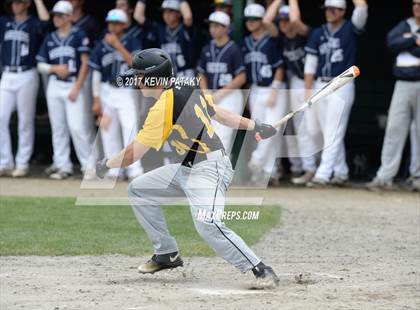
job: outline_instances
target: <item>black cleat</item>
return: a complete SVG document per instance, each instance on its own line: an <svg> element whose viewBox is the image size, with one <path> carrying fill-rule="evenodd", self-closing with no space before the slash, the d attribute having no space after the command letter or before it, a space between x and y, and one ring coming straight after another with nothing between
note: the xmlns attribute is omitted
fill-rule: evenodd
<svg viewBox="0 0 420 310"><path fill-rule="evenodd" d="M280 281L274 271L270 266L266 266L265 264L261 262L255 267L252 270L256 278L256 281L254 286L252 287L255 289L273 289L277 287L278 287Z"/></svg>
<svg viewBox="0 0 420 310"><path fill-rule="evenodd" d="M183 266L183 261L181 257L178 252L171 253L162 255L153 255L151 259L144 264L138 267L138 271L143 274L152 274L159 271L166 269L173 269L178 267Z"/></svg>

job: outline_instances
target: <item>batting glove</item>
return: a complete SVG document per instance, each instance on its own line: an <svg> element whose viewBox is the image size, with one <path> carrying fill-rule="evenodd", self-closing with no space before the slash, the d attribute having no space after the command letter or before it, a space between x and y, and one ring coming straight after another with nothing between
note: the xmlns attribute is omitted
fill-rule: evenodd
<svg viewBox="0 0 420 310"><path fill-rule="evenodd" d="M107 160L109 160L106 158L101 159L103 160L97 161L96 166L96 174L99 178L103 179L105 175L108 171L109 169L106 165Z"/></svg>
<svg viewBox="0 0 420 310"><path fill-rule="evenodd" d="M271 125L263 123L261 123L257 120L254 120L255 124L254 133L258 133L259 135L262 139L266 139L271 137L275 135L277 132L277 130Z"/></svg>

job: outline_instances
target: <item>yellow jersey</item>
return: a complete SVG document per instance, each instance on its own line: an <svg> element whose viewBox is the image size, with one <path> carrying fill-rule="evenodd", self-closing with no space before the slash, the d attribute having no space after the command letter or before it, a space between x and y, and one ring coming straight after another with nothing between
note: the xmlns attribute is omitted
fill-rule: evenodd
<svg viewBox="0 0 420 310"><path fill-rule="evenodd" d="M137 135L136 140L144 145L151 147L157 150L161 148L165 141L168 141L172 149L175 150L177 161L184 161L186 157L192 162L198 157L210 152L223 149L223 145L219 138L215 132L211 122L211 117L215 115L214 103L210 95L204 95L198 87L173 85L173 87L163 91L158 100L153 104L149 110L143 126Z"/></svg>

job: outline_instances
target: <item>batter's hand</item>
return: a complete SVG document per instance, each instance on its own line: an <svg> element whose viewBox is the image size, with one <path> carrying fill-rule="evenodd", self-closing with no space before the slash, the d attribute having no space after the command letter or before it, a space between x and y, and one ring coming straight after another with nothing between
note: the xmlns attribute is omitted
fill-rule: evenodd
<svg viewBox="0 0 420 310"><path fill-rule="evenodd" d="M105 175L108 171L110 169L106 166L106 162L109 160L106 158L101 159L103 160L97 161L96 166L96 174L99 178L103 179Z"/></svg>
<svg viewBox="0 0 420 310"><path fill-rule="evenodd" d="M255 120L255 126L254 128L255 136L257 140L258 141L262 139L266 139L271 137L275 135L277 132L277 131L272 125L261 123L257 120Z"/></svg>

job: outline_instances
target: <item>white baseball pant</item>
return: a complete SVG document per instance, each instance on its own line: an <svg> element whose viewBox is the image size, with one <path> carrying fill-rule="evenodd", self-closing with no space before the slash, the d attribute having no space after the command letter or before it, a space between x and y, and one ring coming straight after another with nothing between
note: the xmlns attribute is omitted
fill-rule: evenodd
<svg viewBox="0 0 420 310"><path fill-rule="evenodd" d="M0 150L0 169L12 169L14 165L11 140L9 128L10 120L13 111L17 109L18 119L18 147L15 160L16 168L20 169L24 169L28 168L28 164L33 151L34 137L34 125L36 106L37 93L39 85L39 76L36 69L34 69L18 73L4 72L0 83L0 139L1 143Z"/></svg>
<svg viewBox="0 0 420 310"><path fill-rule="evenodd" d="M306 119L309 118L314 118L313 111L312 109L305 110L303 118L295 117L293 119L293 123L295 128L295 132L297 136L297 146L298 152L300 156L302 164L302 169L306 172L315 172L317 167L315 154L310 155L312 151L311 142L312 144L311 138L307 124ZM294 75L292 75L289 80L290 93L289 97L290 101L291 110L296 110L301 107L305 100L305 89L304 80Z"/></svg>
<svg viewBox="0 0 420 310"><path fill-rule="evenodd" d="M139 129L138 126L138 115L136 105L137 96L136 95L135 90L116 87L113 86L108 83L101 83L101 100L103 108L103 113L111 117L111 121L108 127L101 129L101 134L105 156L107 158L111 158L117 154L126 146L133 141ZM137 161L125 169L126 170L127 177L132 178L142 174L143 170L140 161ZM117 177L120 173L120 168L110 169L108 175L112 177Z"/></svg>
<svg viewBox="0 0 420 310"><path fill-rule="evenodd" d="M276 102L273 107L268 107L266 103L271 94L273 89L269 87L263 87L252 85L250 92L249 101L251 116L254 119L258 119L260 122L265 123L272 124L279 120L283 115L287 113L288 104L287 103L287 91L284 89L277 89L277 95ZM276 159L281 155L280 150L286 147L286 143L281 138L279 133L272 137L259 141L256 148L251 155L251 161L262 167L262 168L266 174L272 174Z"/></svg>
<svg viewBox="0 0 420 310"><path fill-rule="evenodd" d="M238 114L242 115L243 109L244 108L243 101L244 97L241 90L232 90L216 104L221 107L231 111ZM237 130L223 125L212 119L212 124L214 128L217 135L218 135L222 142L226 152L226 154L230 155L233 146L234 140L234 134L236 134Z"/></svg>
<svg viewBox="0 0 420 310"><path fill-rule="evenodd" d="M351 110L355 96L355 86L353 81L339 89L334 94L329 96L317 103L313 108L313 119L309 117L306 119L309 131L315 133L321 131L323 139L323 148L321 154L321 162L315 173L316 178L324 180L328 182L333 175L347 180L349 171L346 161L346 154L344 140ZM315 91L325 86L328 83L317 80L315 83Z"/></svg>
<svg viewBox="0 0 420 310"><path fill-rule="evenodd" d="M76 153L81 166L81 170L84 172L89 165L93 149L92 150L94 140L88 117L85 112L83 88L81 90L75 102L69 100L68 95L74 84L73 82L66 82L57 80L55 76L50 76L47 91L47 103L52 132L53 152L53 163L56 168L71 173L74 169L70 157L70 136L71 136Z"/></svg>

